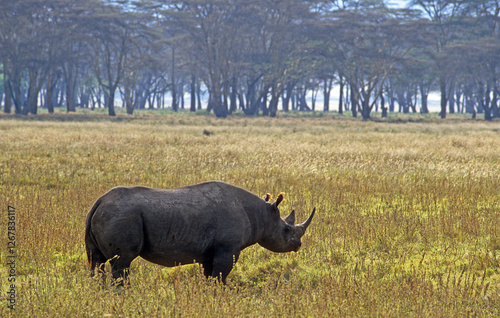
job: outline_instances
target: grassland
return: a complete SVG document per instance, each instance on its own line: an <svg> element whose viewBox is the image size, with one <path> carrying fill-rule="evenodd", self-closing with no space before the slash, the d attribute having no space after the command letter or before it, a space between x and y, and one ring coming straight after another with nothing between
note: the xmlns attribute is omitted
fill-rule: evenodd
<svg viewBox="0 0 500 318"><path fill-rule="evenodd" d="M365 122L328 115L317 117L292 116L273 119L237 117L223 120L204 115L138 115L113 119L99 115L43 115L22 119L6 116L0 117L0 292L0 316L93 317L127 317L148 316L181 317L329 317L350 316L417 317L500 316L500 123L467 120L461 118L442 120L415 118L382 122ZM109 287L104 288L88 277L83 237L86 214L97 198L115 185L139 185L170 188L207 180L223 180L258 194L286 192L285 200L280 207L284 214L295 208L300 222L316 207L317 213L298 253L275 254L256 245L244 250L225 287L205 280L197 265L165 268L137 259L132 263L131 288L119 291ZM16 208L16 310L7 309L7 293L10 289L7 245L8 205Z"/></svg>

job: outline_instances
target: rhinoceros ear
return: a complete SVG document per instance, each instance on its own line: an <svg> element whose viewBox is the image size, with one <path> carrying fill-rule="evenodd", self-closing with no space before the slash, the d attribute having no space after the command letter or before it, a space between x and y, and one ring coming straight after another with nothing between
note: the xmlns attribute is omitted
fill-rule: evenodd
<svg viewBox="0 0 500 318"><path fill-rule="evenodd" d="M273 209L276 211L278 210L278 206L284 198L284 193L280 193L277 198L277 199L272 205Z"/></svg>
<svg viewBox="0 0 500 318"><path fill-rule="evenodd" d="M263 198L265 202L267 202L272 198L271 194L267 193L266 194Z"/></svg>

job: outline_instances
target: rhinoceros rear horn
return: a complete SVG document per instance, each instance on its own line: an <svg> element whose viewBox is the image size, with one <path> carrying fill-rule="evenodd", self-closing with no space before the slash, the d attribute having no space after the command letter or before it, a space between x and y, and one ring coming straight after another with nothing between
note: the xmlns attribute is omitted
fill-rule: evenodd
<svg viewBox="0 0 500 318"><path fill-rule="evenodd" d="M278 208L278 206L284 198L284 193L280 193L277 198L275 202L272 205L273 208L276 212Z"/></svg>
<svg viewBox="0 0 500 318"><path fill-rule="evenodd" d="M304 223L297 225L297 229L298 228L302 231L301 235L305 235L304 234L307 228L310 224L315 213L315 208L313 208L313 210L311 214L307 220Z"/></svg>
<svg viewBox="0 0 500 318"><path fill-rule="evenodd" d="M294 225L295 223L295 212L293 209L290 214L285 218L284 219L285 222L290 225Z"/></svg>

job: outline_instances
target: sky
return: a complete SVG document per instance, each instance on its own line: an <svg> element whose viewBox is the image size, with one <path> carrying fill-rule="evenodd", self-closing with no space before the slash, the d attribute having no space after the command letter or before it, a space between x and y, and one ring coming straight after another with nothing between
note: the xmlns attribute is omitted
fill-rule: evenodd
<svg viewBox="0 0 500 318"><path fill-rule="evenodd" d="M405 8L409 2L408 0L388 0L388 3L393 5L394 7L399 8Z"/></svg>

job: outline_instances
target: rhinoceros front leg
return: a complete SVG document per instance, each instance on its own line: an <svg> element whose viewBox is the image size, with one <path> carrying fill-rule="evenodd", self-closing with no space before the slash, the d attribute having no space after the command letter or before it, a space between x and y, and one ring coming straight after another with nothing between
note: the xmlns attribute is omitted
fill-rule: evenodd
<svg viewBox="0 0 500 318"><path fill-rule="evenodd" d="M208 278L212 276L213 268L213 259L211 259L202 263L203 271L204 274L206 278Z"/></svg>
<svg viewBox="0 0 500 318"><path fill-rule="evenodd" d="M210 276L217 279L225 284L226 283L226 279L228 275L232 269L234 264L237 260L239 256L239 251L235 252L224 250L218 250L214 255L213 260L211 264L208 262L203 264L204 268L204 273L206 277Z"/></svg>

